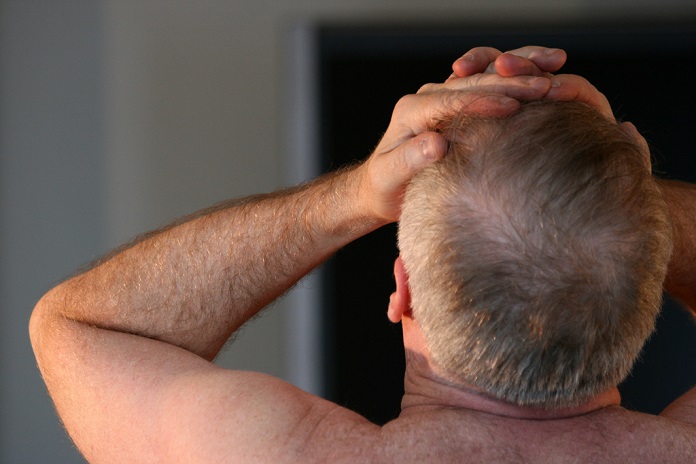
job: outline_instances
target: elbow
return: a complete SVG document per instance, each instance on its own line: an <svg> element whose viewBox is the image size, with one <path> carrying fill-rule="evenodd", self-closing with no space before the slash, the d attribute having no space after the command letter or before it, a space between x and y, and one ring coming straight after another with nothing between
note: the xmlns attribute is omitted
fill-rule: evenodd
<svg viewBox="0 0 696 464"><path fill-rule="evenodd" d="M37 305L32 312L29 321L29 334L32 346L35 347L35 343L38 341L39 335L40 321L41 317L40 312L41 310L38 304Z"/></svg>
<svg viewBox="0 0 696 464"><path fill-rule="evenodd" d="M31 314L28 327L31 344L38 362L40 362L40 353L41 349L44 344L47 331L52 324L51 323L59 313L59 309L57 303L58 299L56 294L59 288L54 288L42 297L35 306Z"/></svg>
<svg viewBox="0 0 696 464"><path fill-rule="evenodd" d="M41 345L42 334L45 330L47 309L47 294L37 303L32 312L29 321L29 334L31 345L38 362L40 356L39 356Z"/></svg>

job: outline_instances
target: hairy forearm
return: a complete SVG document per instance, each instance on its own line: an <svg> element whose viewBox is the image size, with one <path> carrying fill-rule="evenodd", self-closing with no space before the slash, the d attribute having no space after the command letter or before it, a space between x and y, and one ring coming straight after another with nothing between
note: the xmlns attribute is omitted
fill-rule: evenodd
<svg viewBox="0 0 696 464"><path fill-rule="evenodd" d="M696 313L696 271L693 266L696 261L696 185L677 181L659 180L658 182L668 206L673 227L674 243L674 248L668 269L668 273L665 283L666 290Z"/></svg>
<svg viewBox="0 0 696 464"><path fill-rule="evenodd" d="M93 268L65 282L44 297L40 306L65 318L101 328L138 335L167 342L209 359L215 356L232 332L340 247L381 225L380 221L366 216L356 200L358 176L354 170L326 176L306 186L272 194L256 196L219 206L159 232L148 234L145 238L104 260Z"/></svg>

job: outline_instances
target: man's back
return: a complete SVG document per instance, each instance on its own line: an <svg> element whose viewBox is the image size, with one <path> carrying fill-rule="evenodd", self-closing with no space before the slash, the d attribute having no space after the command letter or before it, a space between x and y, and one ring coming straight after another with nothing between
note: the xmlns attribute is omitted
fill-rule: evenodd
<svg viewBox="0 0 696 464"><path fill-rule="evenodd" d="M332 436L335 425L321 426L317 431L316 448L309 444L308 455L332 462L507 462L513 463L554 462L610 463L629 462L691 463L696 453L696 425L664 417L632 412L617 406L613 406L579 416L547 420L510 418L476 411L453 408L436 408L411 414L405 414L381 428L364 422L362 418L354 418L355 426L349 433ZM343 422L338 429L345 431L347 422Z"/></svg>
<svg viewBox="0 0 696 464"><path fill-rule="evenodd" d="M591 463L644 462L688 462L696 457L696 426L661 417L652 416L627 411L619 407L610 407L574 418L545 420L527 420L493 416L488 414L468 411L444 410L418 417L400 419L384 428L384 434L403 444L404 460L427 462L419 457L431 456L430 462L578 462ZM414 431L423 435L417 448L408 444Z"/></svg>

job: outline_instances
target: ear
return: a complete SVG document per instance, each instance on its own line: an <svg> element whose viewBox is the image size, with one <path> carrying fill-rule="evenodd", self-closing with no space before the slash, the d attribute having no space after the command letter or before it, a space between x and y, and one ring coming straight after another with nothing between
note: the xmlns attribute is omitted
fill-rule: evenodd
<svg viewBox="0 0 696 464"><path fill-rule="evenodd" d="M408 280L405 268L400 256L395 260L394 267L394 276L396 283L396 291L391 295L388 310L388 317L391 322L396 323L400 322L404 315L410 315L411 308L410 305L411 304L410 291L408 287Z"/></svg>

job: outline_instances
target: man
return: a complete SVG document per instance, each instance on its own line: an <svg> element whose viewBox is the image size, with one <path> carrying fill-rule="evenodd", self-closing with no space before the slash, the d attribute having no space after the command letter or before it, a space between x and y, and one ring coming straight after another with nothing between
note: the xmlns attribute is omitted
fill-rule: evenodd
<svg viewBox="0 0 696 464"><path fill-rule="evenodd" d="M408 355L402 416L380 428L358 415L263 374L223 370L210 363L232 332L341 246L400 217L406 186L414 175L443 157L447 144L444 135L430 130L443 115L462 113L499 118L509 116L519 108L518 100L552 99L585 101L611 116L606 100L584 80L571 76L551 76L565 61L564 53L529 46L505 55L491 49L476 49L454 64L455 75L446 84L426 86L417 95L405 97L397 104L389 127L375 151L365 163L290 190L224 204L142 238L101 261L90 270L64 282L41 299L32 316L30 330L40 368L63 422L82 453L92 462L347 462L578 461L582 462L661 461L683 462L696 453L696 391L692 390L657 417L623 411L615 388L553 405L507 401L441 374L406 287L409 278L399 260L395 267L398 287L389 304L389 318L403 322L405 347ZM659 187L670 209L675 250L668 269L667 288L692 308L696 307L693 276L689 267L696 254L692 212L696 209L696 190L690 185L662 182ZM631 125L621 128L641 142ZM537 77L500 77L531 73ZM476 74L488 69L500 74Z"/></svg>

